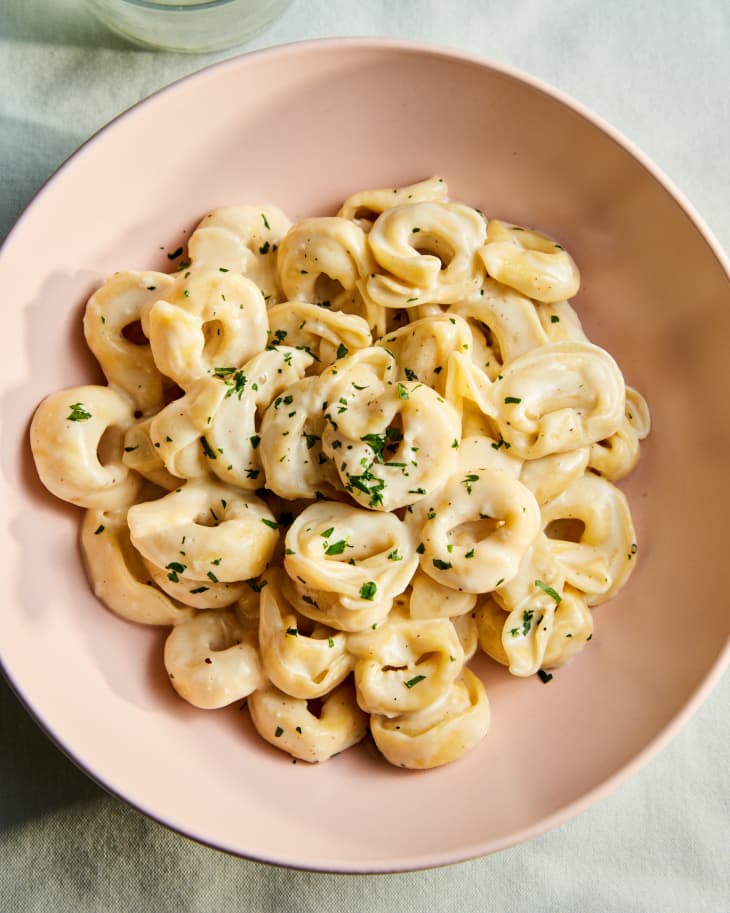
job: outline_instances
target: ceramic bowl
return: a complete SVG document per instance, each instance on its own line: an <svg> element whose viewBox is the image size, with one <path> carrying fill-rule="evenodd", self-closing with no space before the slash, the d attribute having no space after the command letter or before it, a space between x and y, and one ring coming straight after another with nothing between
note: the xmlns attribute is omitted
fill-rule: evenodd
<svg viewBox="0 0 730 913"><path fill-rule="evenodd" d="M723 669L727 658L726 516L730 515L730 488L727 484L730 297L727 262L697 215L641 153L580 106L531 78L473 57L435 48L351 39L286 46L225 61L171 86L127 112L87 143L43 188L8 238L0 259L5 328L2 337L2 421L3 609L0 615L0 657L9 682L52 740L103 786L170 828L231 853L285 865L341 872L379 872L436 866L486 854L539 834L592 804L650 758L691 714ZM165 632L129 625L106 611L91 595L78 554L80 512L48 496L34 476L27 427L36 405L49 391L99 378L82 341L81 318L85 300L105 276L121 268L168 269L168 258L206 211L228 203L269 201L293 217L331 213L355 189L411 183L436 173L447 179L452 196L497 217L547 230L572 252L582 270L583 286L574 303L592 340L614 353L629 383L646 394L654 424L638 467L622 486L631 502L640 548L635 574L617 599L596 609L593 643L548 683L515 678L492 662L479 665L491 699L493 723L485 742L456 763L424 773L393 769L362 745L320 766L296 763L255 736L245 711L197 711L172 693L160 659Z"/></svg>

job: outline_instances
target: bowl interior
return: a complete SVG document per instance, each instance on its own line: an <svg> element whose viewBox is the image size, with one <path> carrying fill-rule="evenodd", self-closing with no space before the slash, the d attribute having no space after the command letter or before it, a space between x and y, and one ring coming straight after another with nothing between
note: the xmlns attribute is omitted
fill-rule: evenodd
<svg viewBox="0 0 730 913"><path fill-rule="evenodd" d="M730 495L724 464L730 445L726 341L730 336L729 280L713 244L650 166L582 111L531 81L466 56L386 42L332 41L285 47L228 61L172 86L124 115L85 146L40 193L9 238L0 257L0 283L7 303L3 339L2 456L5 604L0 617L0 654L8 677L44 727L91 775L148 814L199 840L242 855L289 865L337 871L385 871L444 864L497 850L537 833L591 803L655 750L691 710L722 668L728 628L722 546ZM573 253L584 282L575 304L592 340L614 353L629 383L646 394L654 424L638 468L622 487L630 499L640 545L637 570L621 596L596 611L592 646L546 684L517 679L487 661L480 666L492 703L493 727L483 744L452 766L418 774L392 769L361 746L319 767L293 762L255 737L246 713L234 708L206 713L185 705L170 691L160 659L164 633L128 625L104 611L89 592L77 548L80 513L51 499L35 479L26 434L32 410L47 392L98 377L83 344L81 317L85 300L102 278L119 268L169 268L168 258L207 210L232 202L271 202L294 218L331 212L355 189L409 183L436 173L447 179L452 196L497 217L547 230Z"/></svg>

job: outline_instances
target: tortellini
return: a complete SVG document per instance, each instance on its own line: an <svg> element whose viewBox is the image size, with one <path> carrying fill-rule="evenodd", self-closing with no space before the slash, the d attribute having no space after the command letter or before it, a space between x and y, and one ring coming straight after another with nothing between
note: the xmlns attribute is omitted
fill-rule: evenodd
<svg viewBox="0 0 730 913"><path fill-rule="evenodd" d="M616 484L635 468L651 425L647 402L624 378L612 355L588 339L573 303L581 278L571 254L540 231L496 219L450 197L446 181L436 176L404 186L370 189L351 194L336 214L295 221L270 203L225 206L209 212L196 227L175 272L123 271L103 281L86 306L83 333L107 381L54 392L38 406L30 427L31 447L40 479L53 494L84 509L80 546L93 592L112 612L131 622L169 628L162 658L172 689L197 709L247 706L254 729L270 745L308 763L323 762L370 736L383 758L400 768L427 769L457 760L488 734L491 714L486 688L469 664L477 653L504 665L516 679L538 675L544 682L586 647L594 633L593 608L617 594L636 565L638 545L628 502Z"/></svg>

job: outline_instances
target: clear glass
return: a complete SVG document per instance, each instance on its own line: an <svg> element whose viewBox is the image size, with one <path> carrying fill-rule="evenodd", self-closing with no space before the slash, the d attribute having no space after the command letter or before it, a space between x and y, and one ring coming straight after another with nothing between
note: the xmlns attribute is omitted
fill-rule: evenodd
<svg viewBox="0 0 730 913"><path fill-rule="evenodd" d="M186 52L214 51L238 45L261 30L288 7L293 0L86 0L87 6L111 29L124 37L142 45Z"/></svg>

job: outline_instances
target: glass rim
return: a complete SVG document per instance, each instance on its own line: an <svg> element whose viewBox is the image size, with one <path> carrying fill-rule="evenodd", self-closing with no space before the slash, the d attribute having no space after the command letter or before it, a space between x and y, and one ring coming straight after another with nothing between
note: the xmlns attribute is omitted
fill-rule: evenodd
<svg viewBox="0 0 730 913"><path fill-rule="evenodd" d="M228 5L236 0L192 0L188 3L172 0L165 2L165 0L120 0L120 2L127 5L141 8L146 10L164 12L194 12L210 10Z"/></svg>

